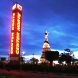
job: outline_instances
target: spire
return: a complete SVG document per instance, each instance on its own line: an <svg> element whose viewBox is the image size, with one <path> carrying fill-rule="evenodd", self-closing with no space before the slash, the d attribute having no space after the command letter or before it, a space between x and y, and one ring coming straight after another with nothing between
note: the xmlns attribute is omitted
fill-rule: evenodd
<svg viewBox="0 0 78 78"><path fill-rule="evenodd" d="M48 33L46 29L45 36L45 41L49 42L48 41Z"/></svg>
<svg viewBox="0 0 78 78"><path fill-rule="evenodd" d="M45 35L45 37L42 49L42 54L40 60L42 63L47 62L45 55L45 54L47 51L51 51L51 50L48 39L48 32L46 30Z"/></svg>
<svg viewBox="0 0 78 78"><path fill-rule="evenodd" d="M46 30L45 34L45 38L43 46L43 48L48 49L50 49L50 46L48 40L48 32Z"/></svg>

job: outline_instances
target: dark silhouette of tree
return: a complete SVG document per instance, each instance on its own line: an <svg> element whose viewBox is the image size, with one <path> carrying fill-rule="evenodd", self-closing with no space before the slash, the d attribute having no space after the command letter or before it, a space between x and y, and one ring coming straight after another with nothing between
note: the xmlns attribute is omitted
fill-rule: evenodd
<svg viewBox="0 0 78 78"><path fill-rule="evenodd" d="M66 62L68 65L71 64L72 58L72 56L68 55L66 55Z"/></svg>
<svg viewBox="0 0 78 78"><path fill-rule="evenodd" d="M68 48L64 49L65 52L60 54L59 59L59 63L63 63L61 62L66 61L67 65L70 65L71 63L72 60L73 62L73 55L72 57L73 52Z"/></svg>
<svg viewBox="0 0 78 78"><path fill-rule="evenodd" d="M67 51L65 52L69 52L64 54L66 54L66 59L67 57L66 62L67 64L71 64L71 60L73 62L74 59L72 53L73 55L73 51L70 50L72 49L67 48L63 50Z"/></svg>
<svg viewBox="0 0 78 78"><path fill-rule="evenodd" d="M64 61L66 61L67 65L71 64L72 59L72 55L71 57L68 53L61 53L60 57L59 58L59 62L62 63Z"/></svg>
<svg viewBox="0 0 78 78"><path fill-rule="evenodd" d="M57 60L59 57L59 52L57 51L47 51L46 53L45 51L45 55L46 61L47 59L50 63L50 65L53 65L53 60Z"/></svg>
<svg viewBox="0 0 78 78"><path fill-rule="evenodd" d="M25 58L21 56L20 59L20 63L23 64L25 63L24 59Z"/></svg>
<svg viewBox="0 0 78 78"><path fill-rule="evenodd" d="M65 62L65 57L64 53L61 53L59 57L59 62L61 65L64 60Z"/></svg>
<svg viewBox="0 0 78 78"><path fill-rule="evenodd" d="M65 48L67 49L64 49L64 51L68 52L69 56L70 55L73 53L69 48Z"/></svg>
<svg viewBox="0 0 78 78"><path fill-rule="evenodd" d="M64 51L70 52L72 51L68 48L67 48L63 50L66 50Z"/></svg>
<svg viewBox="0 0 78 78"><path fill-rule="evenodd" d="M30 59L30 63L33 64L38 64L38 62L39 60L33 57L33 58Z"/></svg>

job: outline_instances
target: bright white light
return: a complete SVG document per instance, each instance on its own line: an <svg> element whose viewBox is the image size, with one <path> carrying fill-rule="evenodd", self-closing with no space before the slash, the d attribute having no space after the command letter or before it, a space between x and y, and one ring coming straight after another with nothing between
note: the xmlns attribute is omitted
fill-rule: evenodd
<svg viewBox="0 0 78 78"><path fill-rule="evenodd" d="M15 4L12 8L12 10L16 9L16 8L20 10L22 10L22 6L18 5L20 4Z"/></svg>
<svg viewBox="0 0 78 78"><path fill-rule="evenodd" d="M64 60L63 64L65 65L66 63Z"/></svg>
<svg viewBox="0 0 78 78"><path fill-rule="evenodd" d="M48 43L44 43L43 48L50 48L50 45Z"/></svg>
<svg viewBox="0 0 78 78"><path fill-rule="evenodd" d="M21 7L18 3L17 6L17 8L20 10L22 10L22 5Z"/></svg>
<svg viewBox="0 0 78 78"><path fill-rule="evenodd" d="M58 61L53 61L54 64L59 64Z"/></svg>
<svg viewBox="0 0 78 78"><path fill-rule="evenodd" d="M13 11L16 7L16 3L12 8Z"/></svg>

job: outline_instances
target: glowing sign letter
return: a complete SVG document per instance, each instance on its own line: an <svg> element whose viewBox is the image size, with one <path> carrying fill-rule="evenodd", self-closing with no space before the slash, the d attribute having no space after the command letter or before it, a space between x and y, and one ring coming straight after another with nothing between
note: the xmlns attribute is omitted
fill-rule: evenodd
<svg viewBox="0 0 78 78"><path fill-rule="evenodd" d="M16 40L16 54L19 54L19 50L20 44L19 46L20 42L19 39L20 41L20 35L17 31Z"/></svg>
<svg viewBox="0 0 78 78"><path fill-rule="evenodd" d="M12 30L14 30L15 18L15 13L13 13L12 18Z"/></svg>
<svg viewBox="0 0 78 78"><path fill-rule="evenodd" d="M11 54L13 54L13 45L14 33L11 33Z"/></svg>
<svg viewBox="0 0 78 78"><path fill-rule="evenodd" d="M17 18L17 30L20 31L20 21L21 15L22 14L18 13Z"/></svg>

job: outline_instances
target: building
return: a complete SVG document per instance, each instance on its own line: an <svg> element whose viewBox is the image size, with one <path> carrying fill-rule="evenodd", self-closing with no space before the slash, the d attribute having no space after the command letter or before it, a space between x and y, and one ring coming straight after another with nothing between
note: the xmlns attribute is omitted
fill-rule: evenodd
<svg viewBox="0 0 78 78"><path fill-rule="evenodd" d="M20 53L21 39L21 29L22 15L22 6L20 6L20 5L16 3L12 8L12 19L11 32L10 46L10 61L17 62L21 61L20 60Z"/></svg>
<svg viewBox="0 0 78 78"><path fill-rule="evenodd" d="M46 30L45 35L45 39L43 44L42 53L40 60L41 63L46 63L47 61L45 57L45 52L50 51L51 51L51 50L48 39L48 32Z"/></svg>

